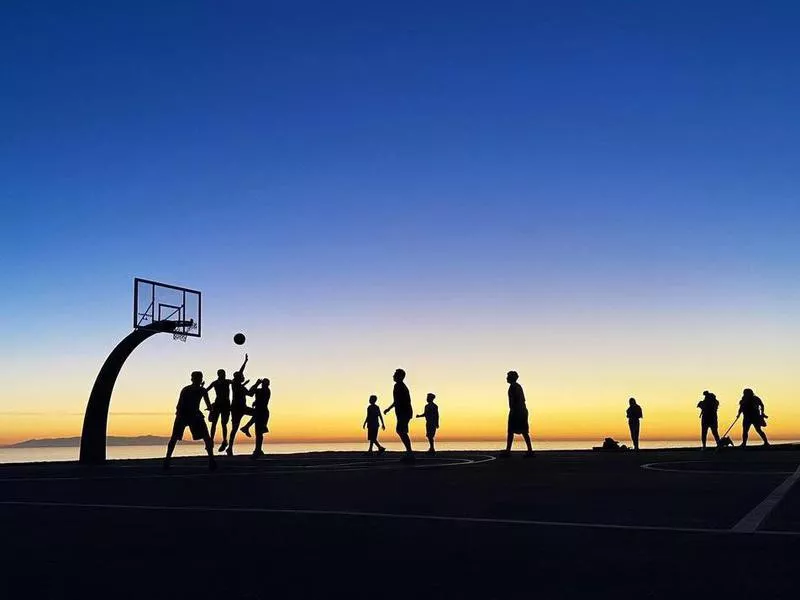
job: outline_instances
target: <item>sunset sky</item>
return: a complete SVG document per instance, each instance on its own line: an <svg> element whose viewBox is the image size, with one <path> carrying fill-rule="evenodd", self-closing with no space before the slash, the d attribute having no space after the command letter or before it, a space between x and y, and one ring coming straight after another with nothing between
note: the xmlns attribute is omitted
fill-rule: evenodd
<svg viewBox="0 0 800 600"><path fill-rule="evenodd" d="M800 146L800 4L785 2L596 2L162 2L8 2L0 6L0 257L4 280L0 304L0 442L79 434L88 392L107 353L131 330L132 277L146 277L203 290L203 338L182 344L164 335L148 341L130 358L115 390L109 434L169 434L177 394L193 369L233 371L249 351L248 377L272 379L271 429L275 440L358 439L369 394L389 406L394 368L406 368L415 410L430 390L439 396L443 439L503 439L507 409L505 372L516 368L528 399L534 439L626 437L626 399L634 395L644 408L643 439L695 438L699 427L696 405L704 388L717 392L724 427L734 418L742 387L752 387L766 404L772 438L800 439ZM240 330L249 337L243 349L230 340Z"/></svg>

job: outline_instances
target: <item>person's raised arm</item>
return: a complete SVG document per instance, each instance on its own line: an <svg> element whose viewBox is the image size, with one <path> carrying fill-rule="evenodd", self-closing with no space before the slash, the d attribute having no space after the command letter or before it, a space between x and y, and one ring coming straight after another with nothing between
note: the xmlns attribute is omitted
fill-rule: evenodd
<svg viewBox="0 0 800 600"><path fill-rule="evenodd" d="M246 352L245 356L244 361L241 367L240 368L239 372L243 375L249 358L248 354Z"/></svg>
<svg viewBox="0 0 800 600"><path fill-rule="evenodd" d="M248 390L246 390L246 394L250 396L254 395L255 391L261 383L262 379L258 379L252 387Z"/></svg>

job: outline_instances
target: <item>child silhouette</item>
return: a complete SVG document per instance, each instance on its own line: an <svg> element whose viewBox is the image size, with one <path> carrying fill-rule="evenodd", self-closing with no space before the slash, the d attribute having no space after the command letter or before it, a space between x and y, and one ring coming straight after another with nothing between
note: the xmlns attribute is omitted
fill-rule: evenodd
<svg viewBox="0 0 800 600"><path fill-rule="evenodd" d="M367 429L368 435L369 447L368 452L373 452L373 445L377 446L379 453L383 453L386 449L378 441L378 429L379 425L385 431L385 426L380 408L377 405L377 396L372 394L369 398L369 403L365 420L362 427Z"/></svg>

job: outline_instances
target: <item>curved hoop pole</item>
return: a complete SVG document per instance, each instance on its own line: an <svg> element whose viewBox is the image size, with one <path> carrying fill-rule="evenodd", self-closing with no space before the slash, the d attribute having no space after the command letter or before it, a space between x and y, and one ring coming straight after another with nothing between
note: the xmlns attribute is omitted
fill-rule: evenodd
<svg viewBox="0 0 800 600"><path fill-rule="evenodd" d="M118 376L125 361L142 342L158 333L175 330L179 322L156 322L148 326L134 330L120 342L108 356L98 374L89 397L83 424L79 463L84 464L103 464L106 459L106 441L108 416L113 389Z"/></svg>

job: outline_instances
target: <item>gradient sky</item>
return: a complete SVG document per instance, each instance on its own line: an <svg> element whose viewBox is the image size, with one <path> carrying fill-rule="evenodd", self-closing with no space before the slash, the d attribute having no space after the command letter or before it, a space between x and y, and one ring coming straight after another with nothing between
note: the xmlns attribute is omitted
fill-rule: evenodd
<svg viewBox="0 0 800 600"><path fill-rule="evenodd" d="M109 432L169 434L176 396L192 369L232 371L242 360L231 334L247 333L251 376L272 378L274 439L357 437L369 393L388 406L394 368L405 367L416 409L430 390L439 395L443 437L503 437L507 409L505 371L517 368L528 398L535 437L624 437L627 397L636 395L644 409L643 438L695 437L700 392L711 388L721 399L720 421L732 420L742 387L751 386L765 400L773 437L800 437L798 353L800 349L800 150L800 5L794 2L680 1L459 2L4 2L0 8L0 257L5 286L0 301L2 395L0 399L0 442L78 433L89 389L106 354L130 330L132 278L140 275L204 291L203 338L182 344L165 335L148 342L130 359L117 384Z"/></svg>

